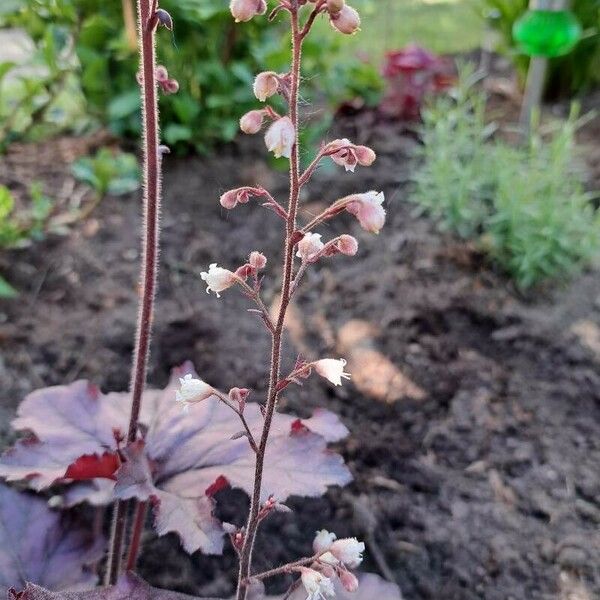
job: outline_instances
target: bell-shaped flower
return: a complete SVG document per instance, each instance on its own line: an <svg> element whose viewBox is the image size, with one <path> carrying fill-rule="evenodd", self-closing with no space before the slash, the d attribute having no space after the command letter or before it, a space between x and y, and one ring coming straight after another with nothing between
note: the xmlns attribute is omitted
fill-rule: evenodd
<svg viewBox="0 0 600 600"><path fill-rule="evenodd" d="M363 559L362 554L365 549L365 544L354 538L346 538L337 540L333 542L329 549L331 554L348 568L357 568L361 563Z"/></svg>
<svg viewBox="0 0 600 600"><path fill-rule="evenodd" d="M336 13L330 13L330 21L333 27L342 33L350 35L356 33L360 28L361 23L359 13L353 8L347 5L344 5L341 10Z"/></svg>
<svg viewBox="0 0 600 600"><path fill-rule="evenodd" d="M335 592L332 580L326 577L321 573L313 569L304 567L300 567L302 585L303 585L308 595L306 600L325 600L335 597Z"/></svg>
<svg viewBox="0 0 600 600"><path fill-rule="evenodd" d="M357 217L362 228L372 233L378 233L385 223L386 213L382 205L385 199L383 192L370 191L366 193L353 195L345 199L349 201L346 206L346 210Z"/></svg>
<svg viewBox="0 0 600 600"><path fill-rule="evenodd" d="M263 269L267 263L267 259L265 255L257 251L252 251L249 256L249 261L248 261L252 268L256 271Z"/></svg>
<svg viewBox="0 0 600 600"><path fill-rule="evenodd" d="M265 0L231 0L230 5L230 10L236 22L245 22L250 20L255 16L264 14L268 8Z"/></svg>
<svg viewBox="0 0 600 600"><path fill-rule="evenodd" d="M264 119L264 110L253 110L246 113L241 117L240 122L240 127L241 131L247 134L255 134L259 132L262 127Z"/></svg>
<svg viewBox="0 0 600 600"><path fill-rule="evenodd" d="M269 97L277 93L279 89L279 79L276 73L272 71L259 73L254 80L253 89L255 95L260 101L264 102Z"/></svg>
<svg viewBox="0 0 600 600"><path fill-rule="evenodd" d="M342 378L346 379L350 379L350 374L343 371L347 363L345 359L322 359L311 363L319 375L330 381L333 385L342 386Z"/></svg>
<svg viewBox="0 0 600 600"><path fill-rule="evenodd" d="M300 258L305 262L309 262L313 258L324 248L324 244L321 240L321 234L311 233L306 233L302 239L298 243L298 248L296 256Z"/></svg>
<svg viewBox="0 0 600 600"><path fill-rule="evenodd" d="M180 389L176 391L176 402L180 403L187 412L189 405L200 402L209 398L215 394L215 390L208 384L202 380L197 378L193 378L191 374L186 374L184 377L179 379Z"/></svg>
<svg viewBox="0 0 600 600"><path fill-rule="evenodd" d="M291 156L292 149L296 141L295 136L295 128L290 118L287 116L275 120L266 132L265 141L268 150L273 152L276 158L284 157L289 159Z"/></svg>
<svg viewBox="0 0 600 600"><path fill-rule="evenodd" d="M337 537L335 533L332 533L326 530L321 530L316 532L317 533L313 541L313 550L316 555L320 555L326 552L330 548L331 544L335 541Z"/></svg>
<svg viewBox="0 0 600 600"><path fill-rule="evenodd" d="M212 291L216 293L217 297L221 297L219 293L229 288L235 284L237 279L236 275L232 272L219 266L215 263L210 265L208 272L202 272L200 275L207 285L207 294Z"/></svg>
<svg viewBox="0 0 600 600"><path fill-rule="evenodd" d="M329 155L336 164L345 167L346 171L354 172L357 165L366 166L371 166L376 158L375 152L371 149L365 146L359 146L352 143L347 138L336 140L330 143L326 148L328 152L336 151Z"/></svg>

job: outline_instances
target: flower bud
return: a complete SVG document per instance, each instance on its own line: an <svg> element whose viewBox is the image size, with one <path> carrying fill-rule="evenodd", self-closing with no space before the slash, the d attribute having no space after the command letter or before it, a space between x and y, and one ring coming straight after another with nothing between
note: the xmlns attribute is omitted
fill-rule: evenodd
<svg viewBox="0 0 600 600"><path fill-rule="evenodd" d="M264 118L264 111L260 110L252 110L243 115L240 120L240 128L244 133L249 134L255 134L259 132L262 127Z"/></svg>
<svg viewBox="0 0 600 600"><path fill-rule="evenodd" d="M354 151L355 155L359 164L366 167L371 166L376 159L376 154L371 148L364 146L355 146Z"/></svg>
<svg viewBox="0 0 600 600"><path fill-rule="evenodd" d="M161 86L165 94L174 94L178 92L179 88L179 83L174 79L167 79L166 81L162 82Z"/></svg>
<svg viewBox="0 0 600 600"><path fill-rule="evenodd" d="M268 8L265 0L231 0L230 5L230 11L236 22L245 22L250 20L255 16L264 14Z"/></svg>
<svg viewBox="0 0 600 600"><path fill-rule="evenodd" d="M220 203L224 208L229 209L233 209L239 203L247 203L249 200L251 195L250 190L252 188L244 188L238 188L225 192L220 198Z"/></svg>
<svg viewBox="0 0 600 600"><path fill-rule="evenodd" d="M276 73L272 71L259 73L256 77L253 86L253 90L255 95L259 100L264 102L267 98L277 93L279 89L279 81Z"/></svg>
<svg viewBox="0 0 600 600"><path fill-rule="evenodd" d="M345 4L345 0L327 0L327 10L330 14L334 14L338 13L344 8Z"/></svg>
<svg viewBox="0 0 600 600"><path fill-rule="evenodd" d="M171 15L167 11L160 8L156 11L155 16L158 23L163 26L169 30L173 30L173 23Z"/></svg>
<svg viewBox="0 0 600 600"><path fill-rule="evenodd" d="M252 251L249 257L249 264L257 271L262 269L266 266L267 262L267 258L261 253L257 251Z"/></svg>
<svg viewBox="0 0 600 600"><path fill-rule="evenodd" d="M340 236L340 237L337 243L337 249L343 254L349 256L353 256L357 254L358 248L358 244L357 239L350 235L344 234Z"/></svg>
<svg viewBox="0 0 600 600"><path fill-rule="evenodd" d="M321 240L321 234L307 233L298 244L298 249L296 255L304 261L308 262L324 248L324 244Z"/></svg>
<svg viewBox="0 0 600 600"><path fill-rule="evenodd" d="M157 65L155 69L155 77L158 83L162 83L168 80L169 76L166 67L165 67L161 65Z"/></svg>
<svg viewBox="0 0 600 600"><path fill-rule="evenodd" d="M207 283L207 294L212 291L216 293L217 297L220 297L220 292L224 291L232 286L236 283L236 275L232 272L224 268L218 267L216 263L210 265L208 272L202 272L200 275L202 279Z"/></svg>
<svg viewBox="0 0 600 600"><path fill-rule="evenodd" d="M356 33L360 28L360 22L361 24L359 13L353 8L345 4L340 11L336 13L330 14L330 22L335 29L344 34L350 35Z"/></svg>
<svg viewBox="0 0 600 600"><path fill-rule="evenodd" d="M345 590L352 593L357 591L359 586L358 580L354 574L345 570L340 573L339 578L341 583Z"/></svg>
<svg viewBox="0 0 600 600"><path fill-rule="evenodd" d="M265 142L268 150L273 152L276 158L284 157L289 159L291 156L292 149L296 141L295 136L295 129L294 125L289 117L285 116L274 121L267 131L265 138Z"/></svg>

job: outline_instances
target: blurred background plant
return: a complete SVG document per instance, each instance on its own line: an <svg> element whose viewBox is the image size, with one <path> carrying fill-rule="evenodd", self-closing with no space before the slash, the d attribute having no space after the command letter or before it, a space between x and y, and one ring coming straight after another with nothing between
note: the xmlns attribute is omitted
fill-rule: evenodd
<svg viewBox="0 0 600 600"><path fill-rule="evenodd" d="M434 216L441 228L472 240L515 280L519 287L526 288L546 279L572 274L597 257L600 251L600 216L593 203L594 195L584 191L581 172L578 167L575 133L579 124L575 108L568 120L548 129L543 137L536 133L526 146L511 144L494 135L497 126L486 121L486 97L475 85L478 77L470 67L464 67L452 94L437 99L423 112L422 143L420 154L422 164L415 174L415 187L411 199L422 211Z"/></svg>
<svg viewBox="0 0 600 600"><path fill-rule="evenodd" d="M545 95L550 98L563 98L586 92L600 84L600 0L572 0L571 9L584 30L583 38L572 52L565 56L550 61ZM526 11L529 0L478 0L483 16L486 17L490 26L500 33L500 42L498 49L510 57L517 70L521 83L525 80L529 63L529 58L519 53L515 47L512 35L512 29L515 22Z"/></svg>

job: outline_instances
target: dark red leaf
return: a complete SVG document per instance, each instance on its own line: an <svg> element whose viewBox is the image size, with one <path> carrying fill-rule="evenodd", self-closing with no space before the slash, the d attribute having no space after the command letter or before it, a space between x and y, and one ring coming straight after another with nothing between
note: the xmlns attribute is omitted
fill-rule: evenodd
<svg viewBox="0 0 600 600"><path fill-rule="evenodd" d="M87 480L97 478L115 479L115 473L121 463L117 452L106 452L101 455L96 454L81 456L66 469L65 477L74 481Z"/></svg>

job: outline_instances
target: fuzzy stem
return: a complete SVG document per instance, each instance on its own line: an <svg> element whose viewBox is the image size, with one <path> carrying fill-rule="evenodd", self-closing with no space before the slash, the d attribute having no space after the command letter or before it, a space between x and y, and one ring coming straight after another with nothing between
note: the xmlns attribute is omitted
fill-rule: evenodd
<svg viewBox="0 0 600 600"><path fill-rule="evenodd" d="M297 0L292 0L290 7L292 30L292 54L291 87L289 102L290 118L295 128L296 142L292 149L290 164L290 194L286 226L285 253L283 269L283 279L279 312L272 338L272 346L269 381L263 428L256 458L254 484L244 542L240 554L240 564L236 600L246 600L247 592L247 582L250 576L253 549L259 522L260 501L265 454L272 421L278 397L277 384L280 376L281 350L285 316L289 303L294 261L294 237L299 197L299 137L298 108L302 41L299 25Z"/></svg>
<svg viewBox="0 0 600 600"><path fill-rule="evenodd" d="M126 567L127 572L135 570L143 531L147 512L147 502L138 502L136 506L134 519L132 529L132 533L130 542Z"/></svg>
<svg viewBox="0 0 600 600"><path fill-rule="evenodd" d="M144 195L143 199L144 213L143 239L142 243L143 253L141 272L141 296L130 384L132 403L127 439L128 444L136 440L138 421L146 375L154 307L159 241L160 179L159 137L157 91L155 76L155 28L152 18L156 9L156 0L137 0L138 32L141 60L142 128L144 132ZM116 501L114 509L114 514L106 579L106 584L114 584L119 576L126 519L126 502Z"/></svg>

